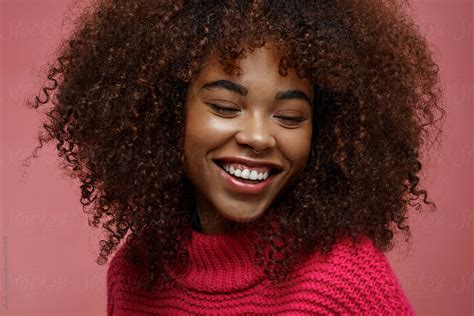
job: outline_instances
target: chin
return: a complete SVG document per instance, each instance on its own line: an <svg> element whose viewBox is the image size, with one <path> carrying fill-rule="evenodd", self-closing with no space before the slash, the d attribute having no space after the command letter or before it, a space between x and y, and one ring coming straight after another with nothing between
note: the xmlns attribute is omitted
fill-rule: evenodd
<svg viewBox="0 0 474 316"><path fill-rule="evenodd" d="M248 211L243 211L241 210L236 213L234 213L235 216L228 214L226 215L222 214L223 217L230 221L242 223L246 223L255 221L261 217L265 212L265 211L256 210Z"/></svg>

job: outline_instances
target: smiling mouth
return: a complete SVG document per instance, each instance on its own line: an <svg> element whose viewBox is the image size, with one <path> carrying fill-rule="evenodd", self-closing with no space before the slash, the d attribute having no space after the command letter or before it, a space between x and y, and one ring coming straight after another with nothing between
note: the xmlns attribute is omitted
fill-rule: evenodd
<svg viewBox="0 0 474 316"><path fill-rule="evenodd" d="M230 176L234 178L239 181L244 182L242 183L256 184L268 181L269 179L274 177L277 174L281 172L282 171L274 168L270 168L269 174L267 178L264 180L254 180L242 178L231 174L225 169L224 164L222 161L214 160L213 161L219 168Z"/></svg>

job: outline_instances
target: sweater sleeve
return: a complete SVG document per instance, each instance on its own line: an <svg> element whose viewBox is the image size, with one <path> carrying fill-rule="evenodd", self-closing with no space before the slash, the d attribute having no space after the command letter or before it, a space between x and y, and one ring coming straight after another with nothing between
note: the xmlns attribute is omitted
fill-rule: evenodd
<svg viewBox="0 0 474 316"><path fill-rule="evenodd" d="M120 283L120 278L123 273L122 268L123 270L123 265L121 256L123 249L121 246L112 258L109 264L107 271L106 281L107 295L107 315L110 316L114 314L116 302L117 294L117 288Z"/></svg>
<svg viewBox="0 0 474 316"><path fill-rule="evenodd" d="M107 293L107 315L109 316L113 315L114 307L114 294L113 296L114 284L113 275L114 275L113 271L116 270L112 268L113 259L108 266L106 281Z"/></svg>
<svg viewBox="0 0 474 316"><path fill-rule="evenodd" d="M360 304L364 306L364 303L371 302L370 307L366 306L369 311L382 314L399 315L415 315L415 312L403 291L398 279L384 253L375 246L372 240L368 238L364 238L360 246L356 247L357 251L354 260L354 270L348 271L352 278L352 282L355 284L354 289L360 292L358 296L361 300Z"/></svg>
<svg viewBox="0 0 474 316"><path fill-rule="evenodd" d="M415 315L415 312L403 290L396 275L394 273L386 257L382 254L383 258L381 264L385 268L386 274L386 279L382 282L386 282L387 286L387 291L388 295L384 301L387 311L395 313L401 313L404 315Z"/></svg>
<svg viewBox="0 0 474 316"><path fill-rule="evenodd" d="M416 315L388 261L384 253L375 246L372 240L367 237L363 237L354 245L350 239L345 239L336 245L328 258L324 258L316 254L312 256L308 263L303 265L300 282L305 288L308 293L320 293L311 300L325 305L336 313L355 315ZM320 308L316 304L313 308Z"/></svg>

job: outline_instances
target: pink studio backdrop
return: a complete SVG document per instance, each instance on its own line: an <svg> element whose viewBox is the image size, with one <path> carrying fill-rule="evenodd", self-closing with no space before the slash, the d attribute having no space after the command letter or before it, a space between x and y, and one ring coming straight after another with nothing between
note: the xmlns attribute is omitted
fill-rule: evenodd
<svg viewBox="0 0 474 316"><path fill-rule="evenodd" d="M0 192L2 253L1 268L1 313L7 315L106 315L106 267L95 263L101 233L87 225L87 217L81 210L78 184L64 177L57 166L55 148L51 144L39 151L40 158L33 160L26 174L20 166L20 161L29 155L36 144L36 134L40 124L40 115L22 106L24 99L38 91L38 85L45 78L36 76L44 68L60 37L69 26L61 24L71 0L0 0L1 94L0 164L1 178ZM412 209L410 223L413 233L413 248L400 247L386 254L405 292L419 315L473 315L473 233L472 166L473 154L472 131L474 85L472 76L473 68L473 1L434 0L424 1L413 1L414 13L419 25L429 41L435 45L445 87L448 109L443 149L432 153L432 159L426 163L425 177L421 184L428 189L429 197L438 204L439 211L434 214L418 214Z"/></svg>

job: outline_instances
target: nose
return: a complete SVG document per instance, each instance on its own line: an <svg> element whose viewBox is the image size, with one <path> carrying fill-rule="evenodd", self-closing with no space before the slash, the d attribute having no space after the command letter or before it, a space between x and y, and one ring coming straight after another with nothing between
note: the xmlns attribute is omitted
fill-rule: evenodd
<svg viewBox="0 0 474 316"><path fill-rule="evenodd" d="M236 142L240 145L244 146L249 147L255 151L260 152L267 151L274 148L276 145L276 141L270 127L264 119L259 118L255 115L246 118L242 123L238 132L235 137Z"/></svg>

